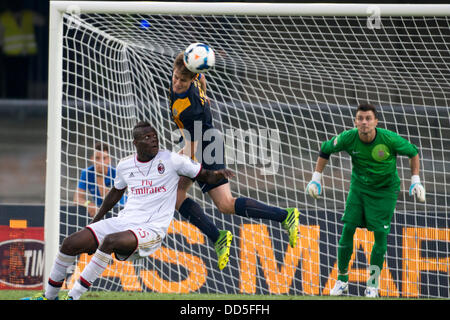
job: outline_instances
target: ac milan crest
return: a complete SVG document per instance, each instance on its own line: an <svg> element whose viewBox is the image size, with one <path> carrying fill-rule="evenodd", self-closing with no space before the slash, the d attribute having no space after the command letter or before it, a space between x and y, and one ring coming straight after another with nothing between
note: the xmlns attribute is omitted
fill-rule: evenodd
<svg viewBox="0 0 450 320"><path fill-rule="evenodd" d="M165 172L165 168L163 164L164 163L159 163L157 167L159 174L163 174Z"/></svg>

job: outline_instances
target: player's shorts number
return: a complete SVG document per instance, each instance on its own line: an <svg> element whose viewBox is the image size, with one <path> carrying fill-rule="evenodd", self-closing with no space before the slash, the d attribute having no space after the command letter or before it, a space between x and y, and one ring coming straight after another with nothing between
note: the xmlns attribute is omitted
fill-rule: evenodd
<svg viewBox="0 0 450 320"><path fill-rule="evenodd" d="M150 234L146 231L140 228L139 228L136 230L139 236L140 237L144 239L145 238Z"/></svg>

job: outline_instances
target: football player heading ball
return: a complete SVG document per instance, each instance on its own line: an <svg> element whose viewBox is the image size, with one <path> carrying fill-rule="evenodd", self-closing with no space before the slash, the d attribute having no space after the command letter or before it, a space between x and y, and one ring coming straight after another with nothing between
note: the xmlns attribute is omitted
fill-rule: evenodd
<svg viewBox="0 0 450 320"><path fill-rule="evenodd" d="M173 65L173 71L169 94L170 111L174 122L181 132L188 132L191 139L183 136L184 146L181 152L195 160L200 151L202 155L202 166L211 170L225 169L224 152L217 152L211 157L206 157L205 152L210 144L216 142L202 139L204 133L208 130L214 130L209 98L206 94L206 74L193 72L188 68L184 60L187 52L182 52L177 55ZM202 192L209 195L220 212L227 214L235 214L246 218L261 219L266 219L280 222L288 234L290 246L296 247L298 235L299 211L295 208L283 209L267 205L250 198L241 197L235 198L231 193L229 181L225 178L215 184L199 183ZM186 195L193 183L189 178L181 177L178 187L178 194L176 207L180 214L202 231L215 245L218 256L218 265L221 270L228 261L229 249L232 234L227 230L219 231L206 215L200 205ZM202 137L196 137L194 128L200 124ZM213 158L212 163L204 159ZM221 143L222 151L225 148Z"/></svg>

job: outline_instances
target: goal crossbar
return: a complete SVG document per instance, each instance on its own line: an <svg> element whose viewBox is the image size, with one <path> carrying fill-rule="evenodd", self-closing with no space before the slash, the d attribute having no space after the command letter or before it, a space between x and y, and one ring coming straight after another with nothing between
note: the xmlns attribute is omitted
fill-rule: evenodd
<svg viewBox="0 0 450 320"><path fill-rule="evenodd" d="M178 14L176 13L190 14L255 15L288 16L367 16L373 13L374 8L378 9L377 13L381 16L445 16L450 15L450 6L437 4L332 4L334 3L325 4L317 3L303 4L281 3L208 3L174 2L128 2L120 1L114 2L114 5L105 5L105 2L99 1L51 1L51 6L60 12L75 13L116 13L139 14L147 13L156 14Z"/></svg>
<svg viewBox="0 0 450 320"><path fill-rule="evenodd" d="M90 164L94 143L106 140L113 151L113 164L134 151L130 135L135 120L146 120L158 127L162 147L169 149L176 144L170 135L174 129L167 99L173 60L189 43L202 41L209 44L217 53L216 67L207 76L214 124L234 147L225 157L228 167L238 173L230 183L232 193L283 208L297 206L302 212L300 250L287 248L286 235L280 225L220 214L196 186L189 191L217 225L234 233L233 258L221 274L214 269L214 249L203 234L176 215L163 247L157 256L136 267L136 286L148 290L182 290L174 285L186 275L191 292L327 294L335 279L337 244L351 173L350 158L344 153L334 154L323 175L323 197L317 202L303 192L314 168L320 143L353 126L353 106L365 101L375 104L379 110L380 126L395 131L418 146L421 154L421 178L428 193L425 206L408 196L410 172L406 157L399 157L398 170L402 185L389 239L382 295L448 297L448 246L450 242L450 227L448 223L450 126L449 119L449 29L450 5L217 3L145 2L50 1L50 18L47 161L45 207L45 251L44 280L48 275L62 239L85 224L79 211L70 212L80 172ZM364 268L352 268L352 295L362 288L366 269L362 251L367 255L373 242L367 233L357 231L355 260ZM95 289L117 288L112 270ZM269 164L278 164L270 168L278 174L260 174ZM275 161L259 161L270 153ZM372 17L382 18L379 25L370 22ZM187 264L187 256L198 264Z"/></svg>

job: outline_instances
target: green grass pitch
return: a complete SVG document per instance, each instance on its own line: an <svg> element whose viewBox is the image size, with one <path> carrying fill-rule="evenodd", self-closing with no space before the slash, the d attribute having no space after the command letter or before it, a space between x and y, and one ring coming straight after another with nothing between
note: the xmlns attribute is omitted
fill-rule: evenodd
<svg viewBox="0 0 450 320"><path fill-rule="evenodd" d="M80 300L257 300L261 301L266 300L369 300L365 297L347 296L338 297L322 296L292 295L250 295L215 294L197 294L199 293L183 294L155 293L149 292L121 292L99 291L93 291L85 293ZM0 290L0 300L18 300L24 297L31 296L40 291L24 290ZM401 298L381 297L376 300L402 300Z"/></svg>

